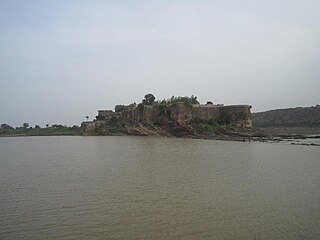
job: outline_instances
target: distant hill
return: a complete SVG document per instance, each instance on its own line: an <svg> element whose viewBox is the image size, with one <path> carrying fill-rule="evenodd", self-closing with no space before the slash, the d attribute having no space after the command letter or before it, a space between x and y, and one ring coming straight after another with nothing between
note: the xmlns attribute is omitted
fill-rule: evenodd
<svg viewBox="0 0 320 240"><path fill-rule="evenodd" d="M280 126L287 127L316 127L320 126L320 105L309 107L300 107L283 109L271 110L270 111L254 113L252 114L253 124L254 127L276 127Z"/></svg>

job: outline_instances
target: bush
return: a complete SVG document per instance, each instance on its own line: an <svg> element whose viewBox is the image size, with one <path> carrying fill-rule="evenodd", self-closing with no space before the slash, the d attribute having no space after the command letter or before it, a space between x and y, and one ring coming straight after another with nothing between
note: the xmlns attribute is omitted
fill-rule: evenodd
<svg viewBox="0 0 320 240"><path fill-rule="evenodd" d="M121 112L125 110L127 110L128 107L124 105L116 105L115 108L115 112Z"/></svg>
<svg viewBox="0 0 320 240"><path fill-rule="evenodd" d="M8 130L10 130L15 129L13 127L7 124L1 124L1 129Z"/></svg>
<svg viewBox="0 0 320 240"><path fill-rule="evenodd" d="M155 100L155 96L153 94L149 93L145 95L143 101L142 99L142 104L147 105L151 105L153 104Z"/></svg>
<svg viewBox="0 0 320 240"><path fill-rule="evenodd" d="M197 97L193 95L190 97L186 97L188 96L183 97L179 96L180 97L175 97L173 96L169 99L167 100L167 104L170 105L177 103L181 103L181 102L187 105L198 104L200 103L197 101Z"/></svg>
<svg viewBox="0 0 320 240"><path fill-rule="evenodd" d="M96 118L96 120L105 120L105 117L100 115L97 115Z"/></svg>

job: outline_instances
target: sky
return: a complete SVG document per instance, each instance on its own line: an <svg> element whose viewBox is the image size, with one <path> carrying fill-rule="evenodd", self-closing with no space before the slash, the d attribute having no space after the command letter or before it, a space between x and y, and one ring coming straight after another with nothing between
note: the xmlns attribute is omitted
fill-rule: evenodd
<svg viewBox="0 0 320 240"><path fill-rule="evenodd" d="M251 104L253 113L272 109L302 106L312 106L320 103L320 0L213 0L209 1L195 0L132 1L118 0L114 1L48 0L0 0L0 123L6 123L17 127L28 121L30 126L47 124L80 125L87 115L92 119L97 115L97 109L114 109L114 105L140 102L146 93L153 93L158 100L173 96L197 96L200 102L211 101L215 103L232 104Z"/></svg>

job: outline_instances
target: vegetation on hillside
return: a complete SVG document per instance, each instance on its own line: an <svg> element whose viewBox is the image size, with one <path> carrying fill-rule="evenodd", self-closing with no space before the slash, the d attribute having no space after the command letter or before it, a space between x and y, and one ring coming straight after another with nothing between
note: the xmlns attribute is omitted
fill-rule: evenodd
<svg viewBox="0 0 320 240"><path fill-rule="evenodd" d="M178 97L172 96L171 98L160 100L156 100L156 97L151 93L147 93L139 104L136 104L135 102L128 105L116 105L115 108L115 112L120 112L133 108L137 107L142 110L144 105L156 105L167 106L172 105L178 103L183 103L187 105L198 104L199 104L199 101L198 101L196 96L192 95L190 96L192 97L184 96L185 97L179 96Z"/></svg>
<svg viewBox="0 0 320 240"><path fill-rule="evenodd" d="M183 97L179 96L177 97L173 96L170 98L166 100L164 98L160 103L160 104L171 105L177 103L185 103L186 105L199 104L199 103L196 96L192 95L190 96L192 97L185 96Z"/></svg>
<svg viewBox="0 0 320 240"><path fill-rule="evenodd" d="M320 105L309 107L302 107L283 109L272 110L264 112L254 113L252 114L253 122L254 127L275 127L279 126L290 127L307 127L320 126Z"/></svg>

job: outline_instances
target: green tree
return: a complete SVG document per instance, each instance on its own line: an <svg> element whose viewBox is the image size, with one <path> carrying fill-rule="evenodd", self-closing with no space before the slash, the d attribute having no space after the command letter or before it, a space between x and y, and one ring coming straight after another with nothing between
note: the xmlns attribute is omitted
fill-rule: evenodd
<svg viewBox="0 0 320 240"><path fill-rule="evenodd" d="M35 125L35 129L40 129L41 127L39 125Z"/></svg>
<svg viewBox="0 0 320 240"><path fill-rule="evenodd" d="M10 130L15 129L13 127L7 124L1 124L1 129Z"/></svg>
<svg viewBox="0 0 320 240"><path fill-rule="evenodd" d="M193 104L199 104L199 101L198 101L196 96L192 95L191 95L190 99L190 103Z"/></svg>
<svg viewBox="0 0 320 240"><path fill-rule="evenodd" d="M143 104L146 105L152 105L155 100L155 96L153 94L149 93L145 95L143 100L142 101Z"/></svg>
<svg viewBox="0 0 320 240"><path fill-rule="evenodd" d="M135 108L137 106L136 102L134 102L130 104L126 107L131 108Z"/></svg>
<svg viewBox="0 0 320 240"><path fill-rule="evenodd" d="M127 107L123 105L116 105L115 108L115 112L121 112L128 109L127 108Z"/></svg>
<svg viewBox="0 0 320 240"><path fill-rule="evenodd" d="M167 103L168 105L177 103L181 102L179 103L185 103L186 105L199 104L199 103L196 96L192 95L191 97L186 97L188 96L183 97L179 96L179 97L172 96L171 98L167 100Z"/></svg>
<svg viewBox="0 0 320 240"><path fill-rule="evenodd" d="M23 123L23 128L28 128L29 127L29 123Z"/></svg>
<svg viewBox="0 0 320 240"><path fill-rule="evenodd" d="M52 128L61 128L59 129L66 127L61 124L54 124L53 123Z"/></svg>
<svg viewBox="0 0 320 240"><path fill-rule="evenodd" d="M105 120L105 117L100 115L97 115L96 118L96 120Z"/></svg>

